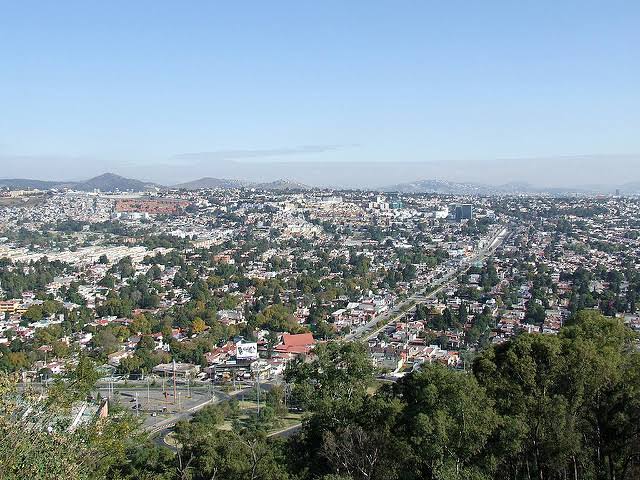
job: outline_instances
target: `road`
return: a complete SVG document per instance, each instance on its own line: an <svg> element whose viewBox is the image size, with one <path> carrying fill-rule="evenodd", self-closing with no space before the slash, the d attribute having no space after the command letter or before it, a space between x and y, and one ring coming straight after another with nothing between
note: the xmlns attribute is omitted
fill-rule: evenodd
<svg viewBox="0 0 640 480"><path fill-rule="evenodd" d="M302 423L299 423L288 427L271 433L266 436L268 437L272 437L279 436L277 437L287 438L292 436L298 432L302 427Z"/></svg>
<svg viewBox="0 0 640 480"><path fill-rule="evenodd" d="M508 229L504 227L494 235L488 245L477 252L469 258L462 260L456 268L452 268L445 274L419 291L414 293L404 301L394 306L388 311L356 329L344 337L345 341L367 340L376 336L385 328L407 313L415 309L415 305L435 296L443 289L449 286L457 276L475 262L482 261L492 254L508 235ZM190 418L195 412L210 404L228 400L235 396L254 387L227 394L217 390L214 396L184 411L175 413L170 417L156 422L152 425L147 425L145 429L154 439L156 443L175 450L172 446L165 443L164 439L178 421ZM269 436L278 436L287 437L293 435L302 427L298 424L269 434Z"/></svg>
<svg viewBox="0 0 640 480"><path fill-rule="evenodd" d="M494 235L488 245L477 252L471 257L461 261L458 267L450 271L430 284L426 288L414 293L409 297L400 303L395 305L387 312L374 318L365 324L358 327L352 332L343 337L345 341L349 341L368 340L376 336L389 325L410 311L414 309L417 303L422 303L428 299L432 298L442 290L450 285L457 275L464 271L472 264L479 261L483 261L494 252L497 247L504 241L508 234L508 230L505 226ZM425 289L431 289L429 292L425 293ZM376 326L383 322L377 329Z"/></svg>
<svg viewBox="0 0 640 480"><path fill-rule="evenodd" d="M186 420L192 417L194 413L208 405L231 400L232 398L241 396L255 389L254 385L246 388L234 391L229 394L215 389L214 397L187 410L173 415L169 418L160 421L151 426L146 427L145 430L153 439L157 445L166 447L176 451L175 447L165 442L165 438L173 429L176 423L181 420ZM300 428L301 424L297 424L276 432L270 434L267 436L278 436L287 437L292 435ZM265 388L269 390L273 384L266 383L261 383L261 387Z"/></svg>

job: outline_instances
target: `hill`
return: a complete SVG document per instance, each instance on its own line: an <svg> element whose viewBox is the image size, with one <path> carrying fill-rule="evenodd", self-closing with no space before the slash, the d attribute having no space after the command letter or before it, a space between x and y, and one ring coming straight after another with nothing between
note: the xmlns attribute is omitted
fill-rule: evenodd
<svg viewBox="0 0 640 480"><path fill-rule="evenodd" d="M113 191L117 190L122 191L141 191L158 186L157 185L149 182L144 182L139 180L126 178L112 173L106 173L79 183L75 183L73 188L80 190L90 191L96 189L103 191Z"/></svg>
<svg viewBox="0 0 640 480"><path fill-rule="evenodd" d="M46 190L56 188L61 182L26 179L0 179L0 188L19 189L31 189Z"/></svg>
<svg viewBox="0 0 640 480"><path fill-rule="evenodd" d="M251 187L264 190L308 190L312 188L308 186L301 183L288 180L281 179L271 182L269 182L254 184Z"/></svg>
<svg viewBox="0 0 640 480"><path fill-rule="evenodd" d="M173 186L173 188L182 188L190 190L203 189L226 189L249 188L253 188L263 190L306 190L312 188L300 183L282 179L271 182L253 182L231 179L222 179L210 177L204 177L196 180L179 184Z"/></svg>
<svg viewBox="0 0 640 480"><path fill-rule="evenodd" d="M485 194L496 193L497 187L493 187L488 185L469 183L454 182L450 181L433 179L428 179L412 182L403 183L384 187L380 190L388 192L411 193L427 193L450 194L470 194L481 195Z"/></svg>
<svg viewBox="0 0 640 480"><path fill-rule="evenodd" d="M41 190L58 189L69 189L83 191L91 191L95 190L108 191L142 191L150 188L159 187L159 185L134 179L127 178L111 173L106 173L83 181L47 181L27 179L0 179L0 187L15 189L37 189Z"/></svg>
<svg viewBox="0 0 640 480"><path fill-rule="evenodd" d="M230 179L222 179L210 177L204 177L199 179L179 184L173 186L173 188L181 188L189 190L204 189L213 189L217 188L222 189L231 189L240 188L247 185L248 183L243 181Z"/></svg>

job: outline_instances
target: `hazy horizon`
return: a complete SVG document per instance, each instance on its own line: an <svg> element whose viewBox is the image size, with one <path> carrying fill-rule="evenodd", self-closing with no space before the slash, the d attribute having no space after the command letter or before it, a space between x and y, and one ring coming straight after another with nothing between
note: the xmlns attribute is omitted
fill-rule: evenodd
<svg viewBox="0 0 640 480"><path fill-rule="evenodd" d="M493 185L524 182L539 187L572 187L593 185L616 186L640 181L640 155L582 156L554 158L520 159L501 159L483 162L446 161L436 162L366 162L278 161L232 160L219 159L215 161L194 154L183 158L183 162L138 165L103 162L87 162L76 159L53 158L44 165L41 158L34 159L23 157L10 163L18 168L4 168L0 178L25 178L38 180L81 181L108 172L123 176L170 186L206 177L261 182L285 179L317 187L376 188L402 183L433 179L457 182L469 182ZM47 173L47 164L52 167L51 173ZM37 175L28 175L32 171L37 171Z"/></svg>

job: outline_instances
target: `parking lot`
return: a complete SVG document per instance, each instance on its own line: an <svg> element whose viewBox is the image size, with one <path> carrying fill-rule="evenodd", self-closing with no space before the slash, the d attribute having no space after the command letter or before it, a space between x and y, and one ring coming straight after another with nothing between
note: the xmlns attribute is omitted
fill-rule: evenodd
<svg viewBox="0 0 640 480"><path fill-rule="evenodd" d="M184 382L176 382L175 390L172 382L163 382L159 379L151 380L147 381L124 381L100 383L98 390L102 398L108 398L115 404L119 405L137 415L144 417L143 426L150 427L173 416L192 409L209 401L215 397L213 386L208 383L188 384Z"/></svg>

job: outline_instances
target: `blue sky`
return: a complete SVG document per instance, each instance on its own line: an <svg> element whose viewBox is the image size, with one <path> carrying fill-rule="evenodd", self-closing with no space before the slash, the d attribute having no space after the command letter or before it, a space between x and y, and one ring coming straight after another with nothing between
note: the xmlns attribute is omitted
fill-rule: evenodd
<svg viewBox="0 0 640 480"><path fill-rule="evenodd" d="M189 2L137 1L30 2L0 1L0 164L5 176L69 178L111 169L161 181L177 166L192 169L186 177L215 175L217 161L271 162L342 161L369 162L483 162L496 159L640 153L640 2L590 1L324 1Z"/></svg>

